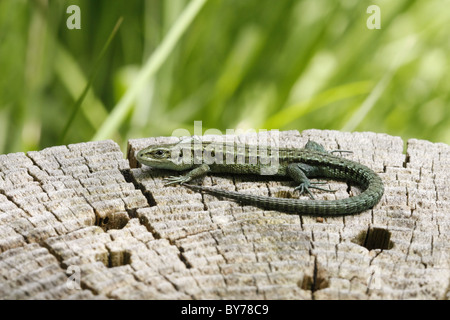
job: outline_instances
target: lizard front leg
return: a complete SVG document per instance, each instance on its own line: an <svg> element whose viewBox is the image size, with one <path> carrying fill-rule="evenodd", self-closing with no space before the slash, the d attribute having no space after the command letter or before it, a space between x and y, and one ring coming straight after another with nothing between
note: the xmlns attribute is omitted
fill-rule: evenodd
<svg viewBox="0 0 450 320"><path fill-rule="evenodd" d="M190 181L203 176L207 174L210 170L210 168L207 164L203 164L199 166L190 171L185 175L179 176L172 176L165 179L164 180L166 181L165 186L167 186L173 184L182 184Z"/></svg>

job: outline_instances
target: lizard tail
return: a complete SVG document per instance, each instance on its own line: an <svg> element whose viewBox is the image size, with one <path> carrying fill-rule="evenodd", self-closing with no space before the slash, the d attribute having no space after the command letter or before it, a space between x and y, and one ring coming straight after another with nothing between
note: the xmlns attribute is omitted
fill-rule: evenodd
<svg viewBox="0 0 450 320"><path fill-rule="evenodd" d="M377 175L373 173L365 186L365 190L360 194L356 196L337 200L307 200L262 196L242 193L234 191L228 191L212 187L184 184L183 185L195 191L204 192L213 195L231 199L243 204L255 206L264 209L281 211L283 212L314 216L340 216L360 213L371 208L377 204L383 195L384 189L381 178Z"/></svg>

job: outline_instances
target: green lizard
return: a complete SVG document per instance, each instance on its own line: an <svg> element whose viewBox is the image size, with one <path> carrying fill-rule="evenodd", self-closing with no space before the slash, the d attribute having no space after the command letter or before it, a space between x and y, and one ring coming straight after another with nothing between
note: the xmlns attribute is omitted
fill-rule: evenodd
<svg viewBox="0 0 450 320"><path fill-rule="evenodd" d="M137 154L137 159L140 163L154 168L181 171L190 170L187 174L180 176L173 176L166 179L166 185L178 183L195 191L206 192L213 195L229 198L242 203L267 209L307 215L324 216L355 214L370 209L378 203L384 193L384 187L381 179L374 171L363 165L326 152L322 145L309 141L303 149L284 148L271 148L264 146L241 146L233 144L210 143L191 141L187 143L181 143L157 145L140 150ZM247 174L267 174L291 177L298 185L294 190L309 194L310 198L314 199L309 189L318 189L328 191L334 191L317 187L321 182L311 182L308 178L321 177L342 180L360 187L363 191L357 196L336 200L310 200L292 199L245 194L233 191L227 191L211 187L187 184L191 180L204 176L207 172L218 173ZM346 152L340 150L331 152Z"/></svg>

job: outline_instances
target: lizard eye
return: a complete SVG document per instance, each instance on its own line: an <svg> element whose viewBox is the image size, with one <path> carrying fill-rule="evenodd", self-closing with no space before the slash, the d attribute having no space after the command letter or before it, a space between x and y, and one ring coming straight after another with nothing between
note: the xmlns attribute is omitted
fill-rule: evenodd
<svg viewBox="0 0 450 320"><path fill-rule="evenodd" d="M160 157L164 155L164 151L160 149L158 150L156 150L155 153L156 156Z"/></svg>

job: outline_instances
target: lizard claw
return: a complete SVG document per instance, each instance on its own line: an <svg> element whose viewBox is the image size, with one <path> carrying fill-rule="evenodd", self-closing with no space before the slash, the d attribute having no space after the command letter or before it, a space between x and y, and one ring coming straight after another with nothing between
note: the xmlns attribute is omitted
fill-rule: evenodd
<svg viewBox="0 0 450 320"><path fill-rule="evenodd" d="M310 183L308 182L303 182L298 186L294 188L294 191L299 190L300 195L301 194L305 194L303 193L307 192L311 199L315 199L311 192L309 191L309 187L311 187Z"/></svg>
<svg viewBox="0 0 450 320"><path fill-rule="evenodd" d="M311 192L310 193L310 188L328 192L336 192L337 190L326 189L314 186L314 184L323 184L326 182L311 182L307 181L309 182L304 182L302 183L298 186L294 188L294 192L295 190L299 190L300 194L308 193L311 199L315 199Z"/></svg>
<svg viewBox="0 0 450 320"><path fill-rule="evenodd" d="M191 177L183 176L171 176L169 177L164 179L165 183L164 186L165 186L176 184L182 184L191 180Z"/></svg>

